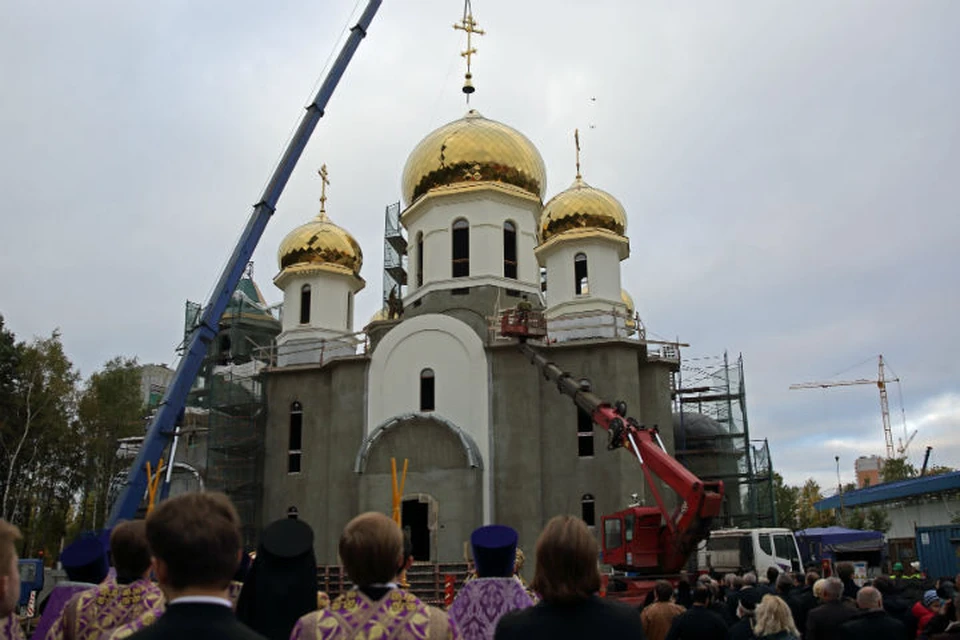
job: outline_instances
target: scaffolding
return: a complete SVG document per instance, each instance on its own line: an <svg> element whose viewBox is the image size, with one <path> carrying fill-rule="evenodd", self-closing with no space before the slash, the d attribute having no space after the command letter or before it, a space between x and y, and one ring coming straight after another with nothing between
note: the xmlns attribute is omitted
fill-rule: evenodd
<svg viewBox="0 0 960 640"><path fill-rule="evenodd" d="M398 298L402 299L407 281L407 240L404 235L400 221L400 202L386 206L385 219L383 269L383 308L387 310L390 293L395 290Z"/></svg>
<svg viewBox="0 0 960 640"><path fill-rule="evenodd" d="M772 468L767 440L751 440L747 415L746 396L742 354L731 363L726 352L722 356L683 359L678 370L673 374L672 393L674 406L675 446L677 458L694 473L704 480L722 480L726 486L722 515L714 520L714 528L777 526L773 499Z"/></svg>

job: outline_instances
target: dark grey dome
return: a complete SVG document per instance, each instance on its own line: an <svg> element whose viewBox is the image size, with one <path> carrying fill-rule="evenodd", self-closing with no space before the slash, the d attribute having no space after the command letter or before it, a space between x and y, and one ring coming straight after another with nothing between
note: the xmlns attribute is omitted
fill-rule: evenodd
<svg viewBox="0 0 960 640"><path fill-rule="evenodd" d="M690 412L673 413L674 440L678 449L684 449L689 451L701 449L719 449L724 450L733 448L733 443L730 438L716 437L728 434L728 429L712 417L702 414Z"/></svg>

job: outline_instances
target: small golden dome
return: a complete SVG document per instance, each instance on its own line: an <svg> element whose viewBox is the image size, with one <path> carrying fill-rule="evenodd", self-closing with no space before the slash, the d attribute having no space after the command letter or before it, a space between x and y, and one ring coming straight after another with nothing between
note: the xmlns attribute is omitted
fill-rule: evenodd
<svg viewBox="0 0 960 640"><path fill-rule="evenodd" d="M631 335L636 329L637 325L635 304L633 299L625 289L621 289L621 299L626 307L626 313L628 317L625 324Z"/></svg>
<svg viewBox="0 0 960 640"><path fill-rule="evenodd" d="M604 191L591 187L578 176L570 188L556 195L545 205L540 218L540 241L545 242L552 237L569 230L584 229L605 229L623 237L626 230L627 218L624 208L616 198Z"/></svg>
<svg viewBox="0 0 960 640"><path fill-rule="evenodd" d="M363 259L361 248L352 235L332 222L322 211L316 218L292 230L279 245L278 258L281 271L298 266L309 267L323 266L336 271L347 272L359 276Z"/></svg>
<svg viewBox="0 0 960 640"><path fill-rule="evenodd" d="M385 306L373 314L368 322L368 325L375 322L379 322L388 320L388 310Z"/></svg>
<svg viewBox="0 0 960 640"><path fill-rule="evenodd" d="M469 182L500 182L515 186L542 199L546 188L546 170L542 157L532 142L519 132L497 121L486 119L475 110L470 110L464 118L446 124L426 136L409 156L403 172L402 187L403 198L408 205L421 196L434 188Z"/></svg>

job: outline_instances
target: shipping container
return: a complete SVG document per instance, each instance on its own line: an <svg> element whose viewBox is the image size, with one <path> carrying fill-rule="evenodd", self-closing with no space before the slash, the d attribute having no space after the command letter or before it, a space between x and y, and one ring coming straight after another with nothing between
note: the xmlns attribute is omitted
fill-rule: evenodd
<svg viewBox="0 0 960 640"><path fill-rule="evenodd" d="M916 527L916 547L922 571L930 578L953 576L960 574L960 524L922 527Z"/></svg>

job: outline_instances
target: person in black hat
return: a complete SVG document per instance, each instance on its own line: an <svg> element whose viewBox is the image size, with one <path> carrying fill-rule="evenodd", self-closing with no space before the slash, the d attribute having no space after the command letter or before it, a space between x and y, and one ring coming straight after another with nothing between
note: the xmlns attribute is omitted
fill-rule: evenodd
<svg viewBox="0 0 960 640"><path fill-rule="evenodd" d="M754 632L756 607L760 600L760 594L755 590L744 590L738 601L737 611L738 621L730 628L729 635L729 640L749 640L755 637Z"/></svg>
<svg viewBox="0 0 960 640"><path fill-rule="evenodd" d="M263 532L256 556L243 584L236 606L237 616L240 621L271 640L287 640L297 621L301 616L317 609L318 601L317 568L313 546L314 534L309 525L298 519L286 518L270 523Z"/></svg>
<svg viewBox="0 0 960 640"><path fill-rule="evenodd" d="M450 617L465 640L491 640L498 621L507 612L532 606L536 604L515 574L518 534L513 528L500 525L490 525L476 529L471 536L471 547L478 578L464 584L454 601L449 613Z"/></svg>

